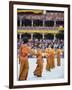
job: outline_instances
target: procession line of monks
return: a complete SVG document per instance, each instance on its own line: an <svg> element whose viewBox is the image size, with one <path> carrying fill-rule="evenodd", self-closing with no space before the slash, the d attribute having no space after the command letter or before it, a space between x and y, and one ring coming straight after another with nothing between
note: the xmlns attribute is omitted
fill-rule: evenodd
<svg viewBox="0 0 72 90"><path fill-rule="evenodd" d="M36 74L37 77L41 77L42 76L43 68L43 64L42 51L39 47L37 50L37 52L33 52L35 51L33 50L29 47L28 48L27 44L23 44L20 46L19 59L20 67L20 71L19 80L27 80L28 72L29 68L28 57L29 52L31 55L35 55L37 58L37 62L36 63L37 65L35 71L33 72L35 76ZM55 53L57 56L57 66L60 66L61 65L60 58L61 54L61 50L58 48L56 53L53 48L54 47L51 48L46 48L45 53L46 59L47 61L46 66L46 70L51 71L51 68L52 70L55 66L55 62L54 59L55 57Z"/></svg>

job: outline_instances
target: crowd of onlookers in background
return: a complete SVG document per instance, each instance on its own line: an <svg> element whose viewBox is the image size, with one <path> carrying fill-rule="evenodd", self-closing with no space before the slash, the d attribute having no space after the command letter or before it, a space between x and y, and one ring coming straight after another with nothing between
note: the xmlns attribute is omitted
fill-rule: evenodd
<svg viewBox="0 0 72 90"><path fill-rule="evenodd" d="M50 48L52 45L55 51L56 51L58 47L62 50L62 55L64 58L64 40L58 40L60 39L53 40L45 39L47 40L39 39L41 40L35 39L31 40L31 38L28 43L28 46L35 50L37 50L38 47L42 49L42 53L43 51L44 53L46 48ZM22 40L18 40L17 44L18 52L16 53L19 53L19 49L20 45L24 42Z"/></svg>
<svg viewBox="0 0 72 90"><path fill-rule="evenodd" d="M55 51L56 51L58 47L63 51L62 54L63 52L63 57L64 55L64 40L51 40L47 39L45 40L39 39L41 40L35 39L31 40L31 38L28 43L28 47L29 45L32 49L36 50L38 47L42 49L42 52L44 52L46 48L51 48L49 47L53 46ZM20 42L18 39L17 45L18 51L20 46L22 43L22 39Z"/></svg>
<svg viewBox="0 0 72 90"><path fill-rule="evenodd" d="M61 48L59 49L64 49L64 40L51 40L47 39L45 40L39 39L41 40L35 39L32 40L29 40L28 45L29 46L33 48L33 49L37 49L35 48L39 47L44 50L44 49L49 47L52 46L53 46L56 51L57 47ZM22 43L22 39L21 41L18 40L17 44L18 48L19 48Z"/></svg>

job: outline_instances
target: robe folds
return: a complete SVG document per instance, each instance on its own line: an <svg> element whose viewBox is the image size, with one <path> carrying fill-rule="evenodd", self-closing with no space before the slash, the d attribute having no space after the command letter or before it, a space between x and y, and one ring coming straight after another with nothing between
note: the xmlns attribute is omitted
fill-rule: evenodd
<svg viewBox="0 0 72 90"><path fill-rule="evenodd" d="M42 55L42 51L43 50L39 49L37 51L37 63L36 61L37 66L34 72L34 76L35 75L39 77L43 76L42 75L43 67L43 62Z"/></svg>
<svg viewBox="0 0 72 90"><path fill-rule="evenodd" d="M55 66L55 59L54 61L55 57L55 53L54 49L51 49L51 68L54 68Z"/></svg>
<svg viewBox="0 0 72 90"><path fill-rule="evenodd" d="M51 53L50 48L46 48L45 52L46 54L46 59L47 61L46 66L46 70L50 71L51 67Z"/></svg>
<svg viewBox="0 0 72 90"><path fill-rule="evenodd" d="M30 48L25 44L22 44L20 47L20 53L19 57L20 67L20 71L19 80L27 80L28 72L29 68L28 57L28 53L30 52Z"/></svg>
<svg viewBox="0 0 72 90"><path fill-rule="evenodd" d="M61 50L59 49L57 49L57 66L60 66L61 64L60 55L61 57Z"/></svg>

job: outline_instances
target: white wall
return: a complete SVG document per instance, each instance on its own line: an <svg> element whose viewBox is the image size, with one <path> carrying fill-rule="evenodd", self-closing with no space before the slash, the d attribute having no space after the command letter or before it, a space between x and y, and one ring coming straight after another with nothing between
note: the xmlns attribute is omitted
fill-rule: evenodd
<svg viewBox="0 0 72 90"><path fill-rule="evenodd" d="M8 89L8 85L9 81L8 83L9 79L9 0L0 0L0 90L8 90L9 88ZM22 1L28 1L33 2L31 1L35 2L39 2L54 3L59 3L70 4L71 6L71 11L72 9L72 0L21 0ZM72 88L72 84L69 86L60 86L54 87L56 86L52 87L48 87L36 88L29 88L31 90L38 90L36 89L41 90L39 89L45 90L43 89L49 90L47 89L54 90L68 90L66 89L71 90ZM72 19L72 11L71 13L71 21ZM72 33L72 26L71 28L71 35ZM71 63L71 69L72 67L72 61ZM71 42L71 47L72 45L72 40ZM24 89L27 90L28 88ZM72 34L71 37L72 39ZM71 74L72 76L72 71ZM20 1L18 0L16 0L18 1ZM72 22L71 23L72 25ZM72 59L72 56L71 57ZM72 81L72 78L71 79Z"/></svg>

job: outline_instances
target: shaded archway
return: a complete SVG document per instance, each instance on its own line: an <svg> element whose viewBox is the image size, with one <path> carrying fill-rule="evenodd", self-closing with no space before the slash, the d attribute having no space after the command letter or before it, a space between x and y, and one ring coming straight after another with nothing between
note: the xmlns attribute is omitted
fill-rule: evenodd
<svg viewBox="0 0 72 90"><path fill-rule="evenodd" d="M40 39L38 40L42 39L42 34L38 33L34 33L33 35L33 39Z"/></svg>
<svg viewBox="0 0 72 90"><path fill-rule="evenodd" d="M64 33L58 33L57 35L56 33L56 38L62 40L60 39L64 40Z"/></svg>
<svg viewBox="0 0 72 90"><path fill-rule="evenodd" d="M22 34L21 38L23 39L24 37L28 37L26 38L31 39L31 34L27 33L23 33L25 34Z"/></svg>
<svg viewBox="0 0 72 90"><path fill-rule="evenodd" d="M32 21L28 19L24 19L23 17L22 22L22 26L32 26Z"/></svg>
<svg viewBox="0 0 72 90"><path fill-rule="evenodd" d="M47 39L53 40L54 39L54 35L50 33L51 34L45 34L44 38L45 36L45 39Z"/></svg>

